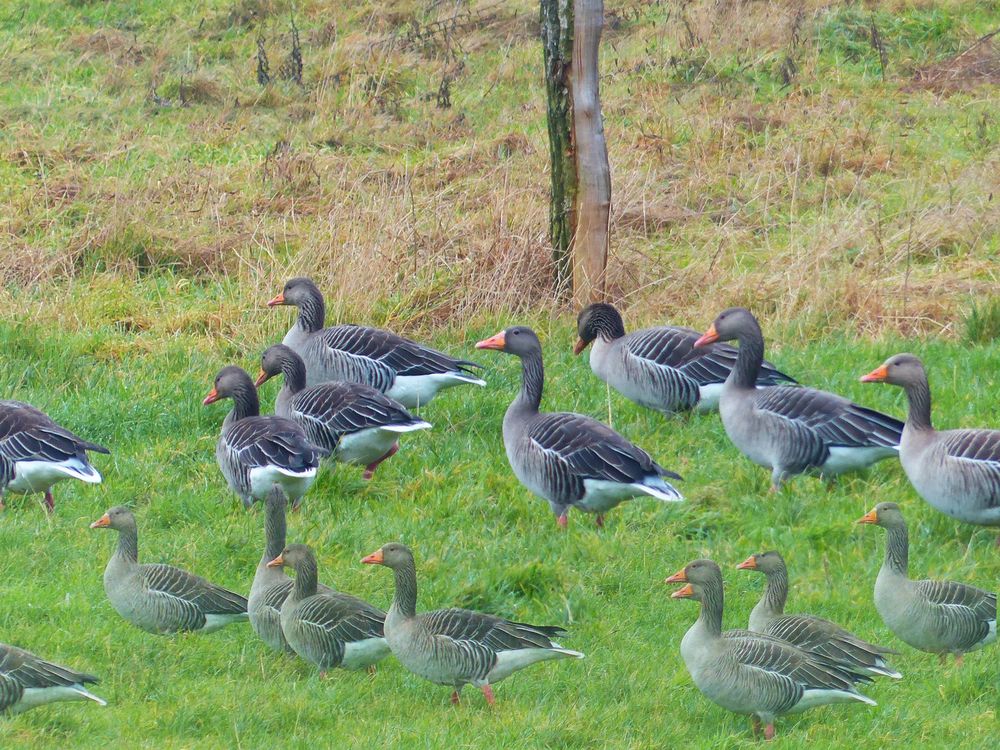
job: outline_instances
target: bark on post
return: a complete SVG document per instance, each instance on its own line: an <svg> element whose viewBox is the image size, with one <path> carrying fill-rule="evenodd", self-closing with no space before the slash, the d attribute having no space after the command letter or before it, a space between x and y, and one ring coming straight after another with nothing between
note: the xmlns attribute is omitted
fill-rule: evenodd
<svg viewBox="0 0 1000 750"><path fill-rule="evenodd" d="M608 229L610 206L610 175L600 107L598 59L603 20L603 0L541 0L541 26L544 55L551 170L550 229L557 289L567 296L571 288L574 305L577 309L603 297L608 246Z"/></svg>

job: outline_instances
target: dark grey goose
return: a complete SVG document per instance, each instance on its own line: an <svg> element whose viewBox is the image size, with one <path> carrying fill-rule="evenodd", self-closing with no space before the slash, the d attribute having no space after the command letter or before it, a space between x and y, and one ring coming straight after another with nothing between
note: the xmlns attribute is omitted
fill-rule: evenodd
<svg viewBox="0 0 1000 750"><path fill-rule="evenodd" d="M398 452L399 435L430 428L431 424L410 414L403 405L373 388L360 383L330 382L306 387L306 370L302 358L286 345L278 344L267 349L262 356L260 373L255 383L258 388L271 377L282 374L285 381L278 394L275 405L275 414L293 421L301 426L310 442L330 451L334 458L341 462L365 466L364 479L371 479L380 463Z"/></svg>
<svg viewBox="0 0 1000 750"><path fill-rule="evenodd" d="M931 421L931 396L927 375L922 361L912 354L898 354L888 359L883 365L861 378L862 382L883 382L903 387L909 407L900 445L900 461L908 478L920 496L935 509L961 521L988 526L1000 526L1000 430L972 429L934 430Z"/></svg>
<svg viewBox="0 0 1000 750"><path fill-rule="evenodd" d="M897 637L918 650L939 654L942 661L948 653L954 654L957 663L961 664L963 654L984 647L997 639L997 594L954 581L910 580L908 570L908 535L906 523L897 504L886 502L878 504L857 523L879 525L887 530L887 541L885 557L874 586L874 603L885 624Z"/></svg>
<svg viewBox="0 0 1000 750"><path fill-rule="evenodd" d="M265 535L264 552L258 564L249 594L247 608L251 627L264 642L274 650L294 653L283 635L280 622L281 607L291 590L293 582L280 566L268 566L268 563L280 555L286 544L286 512L287 500L279 485L275 485L265 499L264 523ZM332 590L320 583L317 588L324 593Z"/></svg>
<svg viewBox="0 0 1000 750"><path fill-rule="evenodd" d="M894 418L856 404L838 395L810 388L778 386L757 389L756 382L764 356L764 341L757 319L745 308L731 308L721 312L711 327L694 345L700 347L719 341L739 340L739 350L736 363L726 381L720 399L720 415L726 432L733 444L751 461L771 470L772 491L779 489L788 476L806 473L831 478L842 473L864 469L876 462L897 455L903 424Z"/></svg>
<svg viewBox="0 0 1000 750"><path fill-rule="evenodd" d="M212 632L232 623L248 620L247 601L244 597L179 568L164 564L139 564L138 559L137 527L133 513L123 505L110 508L100 519L91 524L91 528L109 528L118 531L118 545L104 572L104 588L113 608L128 622L149 633L164 634L183 631Z"/></svg>
<svg viewBox="0 0 1000 750"><path fill-rule="evenodd" d="M677 326L652 327L626 334L621 314L609 303L593 303L579 312L577 324L579 339L574 348L574 354L578 355L591 343L590 365L594 374L630 400L644 407L666 414L692 410L703 412L717 409L723 384L737 359L737 348L724 343L694 349L694 344L700 334L693 329ZM794 380L764 361L756 382L760 387L795 384Z"/></svg>
<svg viewBox="0 0 1000 750"><path fill-rule="evenodd" d="M319 668L321 677L332 668L374 670L375 664L389 654L390 650L383 633L385 613L362 600L339 592L319 589L317 582L317 564L313 551L307 545L295 544L287 547L267 565L273 568L292 567L295 572L294 585L281 607L280 618L281 629L287 642L300 657Z"/></svg>
<svg viewBox="0 0 1000 750"><path fill-rule="evenodd" d="M477 343L475 348L494 350L512 354L520 358L522 365L522 385L519 393L506 411L503 422L503 439L509 463L521 483L535 494L548 501L561 526L566 526L569 507L596 514L598 526L603 525L603 514L628 499L645 495L664 501L681 501L683 496L664 478L680 479L679 475L663 468L646 453L606 425L590 417L574 413L540 413L539 408L543 391L544 375L541 345L534 331L524 326L515 326Z"/></svg>
<svg viewBox="0 0 1000 750"><path fill-rule="evenodd" d="M325 305L322 293L309 278L300 277L289 280L282 291L268 302L268 306L291 305L298 307L298 319L281 342L300 355L307 366L307 386L330 381L346 381L366 384L382 392L410 409L429 403L442 389L467 384L484 386L485 382L471 371L480 366L475 363L458 359L382 329L346 324L325 328Z"/></svg>
<svg viewBox="0 0 1000 750"><path fill-rule="evenodd" d="M683 582L687 585L671 594L673 598L690 598L701 602L699 618L683 637L680 645L681 655L695 684L706 697L722 707L735 713L752 715L755 736L764 723L764 737L769 740L774 737L774 720L778 716L832 703L857 702L875 705L875 701L858 692L853 683L867 680L819 654L806 651L782 639L744 630L722 631L724 597L721 570L712 560L695 560L665 582Z"/></svg>
<svg viewBox="0 0 1000 750"><path fill-rule="evenodd" d="M393 601L385 621L385 637L393 654L411 672L434 683L453 687L452 703L458 703L461 690L467 683L480 688L488 704L493 705L495 701L491 686L518 670L540 661L567 658L583 658L584 654L564 648L550 639L566 634L560 627L531 625L463 609L446 609L416 614L417 584L414 558L410 549L401 543L389 543L363 559L362 563L383 565L393 570L395 585Z"/></svg>
<svg viewBox="0 0 1000 750"><path fill-rule="evenodd" d="M329 454L328 449L311 444L301 426L290 420L279 416L261 416L257 391L249 375L239 367L227 366L220 371L211 390L202 403L207 405L224 398L233 399L233 407L224 420L216 449L217 462L230 487L248 508L257 500L263 500L275 484L280 485L295 509L316 477L321 458Z"/></svg>
<svg viewBox="0 0 1000 750"><path fill-rule="evenodd" d="M56 423L39 409L23 402L8 400L0 402L0 511L4 508L3 493L12 492L23 494L44 493L45 508L51 513L55 508L51 488L57 482L72 478L95 485L103 480L100 474L90 463L86 452L111 453L106 447L82 439Z"/></svg>
<svg viewBox="0 0 1000 750"><path fill-rule="evenodd" d="M788 581L786 565L781 555L776 550L750 555L737 569L758 571L766 575L766 586L760 599L751 612L748 625L751 631L784 639L805 650L818 653L847 667L852 671L869 676L884 676L900 679L902 675L890 667L884 657L898 652L867 642L829 620L808 614L783 614L788 592Z"/></svg>
<svg viewBox="0 0 1000 750"><path fill-rule="evenodd" d="M85 686L99 681L97 677L85 673L81 673L42 659L27 651L10 645L0 643L0 714L17 714L48 703L63 701L91 700L105 707L106 701L89 691Z"/></svg>

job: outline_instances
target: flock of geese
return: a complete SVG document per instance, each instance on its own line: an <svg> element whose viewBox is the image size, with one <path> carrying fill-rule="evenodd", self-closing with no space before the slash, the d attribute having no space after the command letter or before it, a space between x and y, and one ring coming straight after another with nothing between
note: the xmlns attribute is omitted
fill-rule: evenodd
<svg viewBox="0 0 1000 750"><path fill-rule="evenodd" d="M515 622L461 608L418 613L414 553L402 543L387 543L361 561L392 569L395 591L389 612L322 585L315 555L306 544L286 544L286 510L299 508L324 459L363 466L366 480L398 450L399 436L432 426L408 410L427 404L444 388L484 384L473 362L457 359L381 329L352 325L325 326L324 297L311 279L295 277L267 304L297 306L298 318L282 342L264 351L256 380L238 366L221 369L203 404L232 399L217 445L217 463L230 488L245 504L264 503L264 548L247 598L174 566L139 562L137 521L128 507L113 507L90 526L117 531L117 545L103 576L109 603L123 619L150 633L209 632L246 619L265 644L278 651L294 653L324 672L334 668L371 669L391 652L410 672L453 689L452 702L471 683L493 704L492 685L525 666L543 660L584 657L558 643L562 628ZM592 372L630 400L664 414L718 409L729 440L746 458L770 471L772 492L794 475L812 474L828 480L897 455L916 492L934 508L966 523L1000 527L1000 431L966 429L937 432L931 425L929 380L918 357L899 353L860 379L902 386L910 405L906 423L828 392L802 386L764 360L764 339L755 317L743 307L724 310L705 333L667 325L627 334L617 309L599 302L579 313L576 355L589 347ZM775 717L832 702L875 703L857 688L876 677L901 678L886 659L896 651L868 642L817 616L784 614L789 577L779 552L753 554L737 568L762 572L768 583L744 630L723 631L723 582L720 567L710 559L695 560L666 580L685 584L671 596L698 600L701 614L680 642L681 655L697 687L719 706L753 717L754 733L773 738ZM681 478L610 427L582 414L540 412L544 378L541 344L532 329L516 325L476 344L476 348L513 354L521 360L522 386L503 418L503 442L512 471L526 488L547 501L560 527L567 526L570 509L592 514L600 527L607 512L631 497L683 500L671 481ZM909 579L907 527L897 504L881 502L858 522L880 526L888 532L885 558L874 587L875 606L889 630L915 649L957 657L996 641L997 595L959 582ZM26 403L0 401L0 508L4 492L44 493L45 507L53 512L52 485L66 478L101 482L87 452L109 453L103 446L81 439ZM16 647L0 644L0 712L17 713L55 700L105 701L87 689L97 678L48 662ZM283 378L273 415L261 415L258 389L278 374Z"/></svg>

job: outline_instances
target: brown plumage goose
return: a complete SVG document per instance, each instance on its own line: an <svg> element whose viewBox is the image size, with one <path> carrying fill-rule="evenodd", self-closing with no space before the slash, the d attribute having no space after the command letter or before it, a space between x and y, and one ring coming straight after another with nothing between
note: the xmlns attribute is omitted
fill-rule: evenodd
<svg viewBox="0 0 1000 750"><path fill-rule="evenodd" d="M818 654L805 651L782 639L742 630L722 631L724 597L721 570L712 560L696 560L665 580L669 583L680 582L687 584L672 594L672 598L691 598L702 603L699 618L683 637L680 647L682 657L695 684L704 695L717 704L735 713L752 715L754 734L758 733L762 721L766 740L774 737L774 719L783 714L800 712L815 706L846 702L860 702L875 706L875 701L859 693L853 684L865 679Z"/></svg>
<svg viewBox="0 0 1000 750"><path fill-rule="evenodd" d="M90 700L106 707L106 701L86 689L87 684L98 682L98 678L46 661L23 649L0 643L0 714L17 714L45 704L60 701Z"/></svg>
<svg viewBox="0 0 1000 750"><path fill-rule="evenodd" d="M989 526L1000 526L1000 430L972 429L934 430L931 421L931 396L928 379L923 363L915 355L903 353L891 357L882 365L861 378L862 382L883 382L902 387L907 397L909 409L900 444L900 460L909 480L921 497L937 510L965 522Z"/></svg>
<svg viewBox="0 0 1000 750"><path fill-rule="evenodd" d="M776 550L751 555L736 567L743 570L756 570L766 575L766 585L762 596L751 612L748 625L751 631L784 639L805 650L818 653L845 666L851 670L869 676L886 676L898 679L903 676L886 663L884 656L898 652L864 641L833 622L813 615L783 614L788 591L787 569L783 557Z"/></svg>
<svg viewBox="0 0 1000 750"><path fill-rule="evenodd" d="M881 526L888 532L885 558L876 580L874 591L875 605L885 624L896 636L916 649L939 654L942 661L949 652L955 655L956 663L960 664L964 653L979 649L995 641L997 637L997 594L965 584L951 581L910 580L908 570L908 535L906 523L897 503L886 502L878 504L857 522Z"/></svg>
<svg viewBox="0 0 1000 750"><path fill-rule="evenodd" d="M711 327L695 344L695 348L719 341L739 340L739 352L736 363L726 381L720 399L720 415L726 432L733 444L750 460L771 470L772 490L777 491L788 476L807 473L828 477L865 468L882 459L896 456L903 424L891 417L860 406L838 395L810 388L777 386L761 389L755 385L764 355L764 340L757 319L745 308L731 308L720 313Z"/></svg>

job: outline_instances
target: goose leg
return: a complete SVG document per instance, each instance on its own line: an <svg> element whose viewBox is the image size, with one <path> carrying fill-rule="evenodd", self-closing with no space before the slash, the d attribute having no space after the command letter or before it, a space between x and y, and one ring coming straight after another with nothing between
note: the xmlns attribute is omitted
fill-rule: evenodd
<svg viewBox="0 0 1000 750"><path fill-rule="evenodd" d="M377 674L377 664L371 664L367 666L367 674L373 677Z"/></svg>
<svg viewBox="0 0 1000 750"><path fill-rule="evenodd" d="M769 741L773 739L775 735L775 731L773 722L767 724L764 729L764 736L765 740Z"/></svg>
<svg viewBox="0 0 1000 750"><path fill-rule="evenodd" d="M393 444L393 445L387 453L367 466L362 477L366 480L372 479L373 475L380 464L395 454L399 448L398 442Z"/></svg>
<svg viewBox="0 0 1000 750"><path fill-rule="evenodd" d="M762 728L762 724L760 719L757 715L752 715L751 718L752 725L751 727L752 731L752 735L755 739L761 734Z"/></svg>
<svg viewBox="0 0 1000 750"><path fill-rule="evenodd" d="M54 513L54 499L52 495L51 490L46 490L45 493L44 500L46 509L49 514Z"/></svg>
<svg viewBox="0 0 1000 750"><path fill-rule="evenodd" d="M964 661L964 657L962 653L955 653L955 661L956 667L962 668Z"/></svg>
<svg viewBox="0 0 1000 750"><path fill-rule="evenodd" d="M770 492L775 493L781 490L783 483L787 475L780 467L773 467L771 476L772 482Z"/></svg>
<svg viewBox="0 0 1000 750"><path fill-rule="evenodd" d="M455 689L451 695L450 700L453 705L459 705L460 699L459 690Z"/></svg>
<svg viewBox="0 0 1000 750"><path fill-rule="evenodd" d="M487 703L491 707L495 705L495 698L491 687L488 683L481 688Z"/></svg>
<svg viewBox="0 0 1000 750"><path fill-rule="evenodd" d="M947 656L944 652L938 654L939 662L939 664L943 666L946 664L946 660Z"/></svg>
<svg viewBox="0 0 1000 750"><path fill-rule="evenodd" d="M596 514L596 526L599 528L604 528L604 518L603 514Z"/></svg>
<svg viewBox="0 0 1000 750"><path fill-rule="evenodd" d="M557 523L560 528L566 529L568 525L568 519L567 514L565 511L557 517Z"/></svg>

